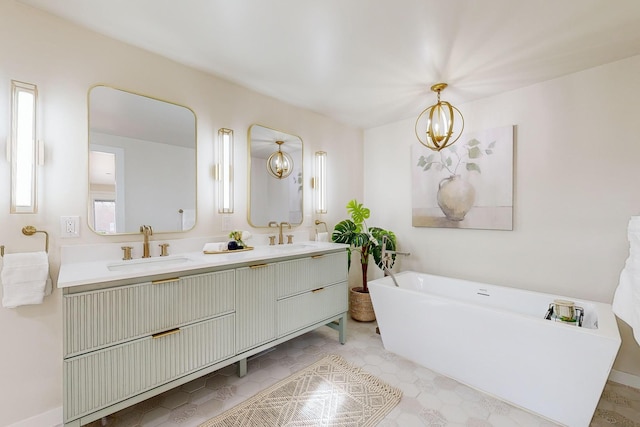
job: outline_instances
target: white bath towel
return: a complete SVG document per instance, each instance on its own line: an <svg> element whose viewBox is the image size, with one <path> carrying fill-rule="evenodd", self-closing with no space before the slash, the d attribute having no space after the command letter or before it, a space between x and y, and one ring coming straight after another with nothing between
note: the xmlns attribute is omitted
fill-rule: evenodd
<svg viewBox="0 0 640 427"><path fill-rule="evenodd" d="M640 344L640 216L635 216L630 219L628 227L628 237L630 244L630 253L625 265L620 275L620 280L613 299L612 309L617 316L633 328L634 339Z"/></svg>
<svg viewBox="0 0 640 427"><path fill-rule="evenodd" d="M220 252L227 249L227 242L214 242L212 243L206 243L203 248L203 252L206 253L211 253Z"/></svg>
<svg viewBox="0 0 640 427"><path fill-rule="evenodd" d="M52 285L49 273L49 263L47 253L43 251L38 252L6 254L3 258L2 270L0 274L0 279L2 283L3 292L2 305L7 308L14 308L22 305L39 304L43 302L44 296L50 294Z"/></svg>
<svg viewBox="0 0 640 427"><path fill-rule="evenodd" d="M328 242L328 237L329 239L328 232L316 232L316 241L321 242Z"/></svg>

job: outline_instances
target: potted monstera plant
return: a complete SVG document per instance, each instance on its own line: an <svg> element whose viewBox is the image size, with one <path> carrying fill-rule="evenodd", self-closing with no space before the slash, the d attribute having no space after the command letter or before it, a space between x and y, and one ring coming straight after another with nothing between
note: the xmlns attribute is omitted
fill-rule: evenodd
<svg viewBox="0 0 640 427"><path fill-rule="evenodd" d="M370 210L353 198L346 207L351 219L346 219L338 223L335 227L332 234L332 242L349 244L348 253L348 266L351 266L352 251L358 251L362 273L362 286L350 288L349 303L351 317L355 320L362 321L375 321L375 315L367 284L367 271L371 255L377 266L382 269L386 261L386 268L391 268L395 260L395 253L387 260L382 260L382 246L384 241L386 250L396 251L396 237L393 232L377 227L368 227L366 221L370 216Z"/></svg>

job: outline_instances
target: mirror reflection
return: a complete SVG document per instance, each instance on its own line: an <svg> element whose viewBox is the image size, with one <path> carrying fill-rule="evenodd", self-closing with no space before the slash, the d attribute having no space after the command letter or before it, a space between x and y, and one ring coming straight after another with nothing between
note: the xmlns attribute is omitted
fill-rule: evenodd
<svg viewBox="0 0 640 427"><path fill-rule="evenodd" d="M152 226L154 232L174 232L187 231L195 226L196 214L196 116L190 108L106 86L95 86L89 90L89 194L88 220L90 228L100 234L138 233L142 224Z"/></svg>
<svg viewBox="0 0 640 427"><path fill-rule="evenodd" d="M260 125L254 124L249 129L249 182L248 223L254 227L268 227L269 222L287 222L292 225L300 225L303 220L303 144L300 137Z"/></svg>

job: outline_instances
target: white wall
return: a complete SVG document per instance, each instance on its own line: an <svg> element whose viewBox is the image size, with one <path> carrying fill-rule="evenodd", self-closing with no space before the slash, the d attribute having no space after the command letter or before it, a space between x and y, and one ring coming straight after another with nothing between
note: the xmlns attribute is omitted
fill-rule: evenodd
<svg viewBox="0 0 640 427"><path fill-rule="evenodd" d="M509 125L517 125L515 140L514 231L415 228L411 226L411 181L410 146L417 143L414 131L414 118L365 131L365 202L372 212L371 223L397 232L400 250L411 252L411 256L400 261L399 269L410 269L442 275L611 303L629 249L626 233L629 216L640 214L640 142L640 55L625 60L609 64L458 107L465 116L465 130L474 131ZM624 343L614 369L640 376L640 349L630 336L628 326L622 325ZM425 98L425 106L434 100Z"/></svg>
<svg viewBox="0 0 640 427"><path fill-rule="evenodd" d="M214 141L218 128L227 127L235 130L235 212L232 216L234 227L248 229L246 218L247 150L247 128L254 123L261 123L302 137L304 143L306 180L304 200L306 212L304 226L312 228L310 176L313 153L321 149L328 152L329 194L329 213L320 219L332 226L346 215L344 207L349 199L363 195L362 131L283 103L190 68L77 27L59 19L9 0L0 0L0 126L0 142L9 133L10 80L14 79L37 84L39 89L41 138L46 142L46 165L40 169L39 213L31 215L9 215L9 165L0 157L0 244L6 245L8 252L40 250L41 236L25 237L19 232L23 226L30 224L51 234L50 257L53 278L57 276L61 245L95 243L110 243L131 240L131 236L112 237L95 235L86 224L88 192L87 91L93 84L102 83L186 105L196 112L198 130L198 223L192 232L170 235L153 235L155 239L217 235L222 233L222 220L216 209L214 183L211 174ZM51 410L62 405L62 294L58 290L41 305L10 309L0 308L0 336L3 340L0 355L0 425L4 426ZM58 218L63 215L80 215L82 225L79 239L60 239Z"/></svg>

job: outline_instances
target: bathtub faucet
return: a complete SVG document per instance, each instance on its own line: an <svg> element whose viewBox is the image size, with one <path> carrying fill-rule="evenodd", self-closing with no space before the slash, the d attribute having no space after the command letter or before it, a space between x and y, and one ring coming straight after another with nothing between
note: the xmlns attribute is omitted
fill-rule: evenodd
<svg viewBox="0 0 640 427"><path fill-rule="evenodd" d="M387 261L391 260L393 254L398 255L408 256L411 254L408 252L403 252L388 250L386 248L386 244L389 236L383 235L382 240L382 251L381 255L383 270L385 273L391 277L396 287L399 287L396 278L387 265Z"/></svg>

